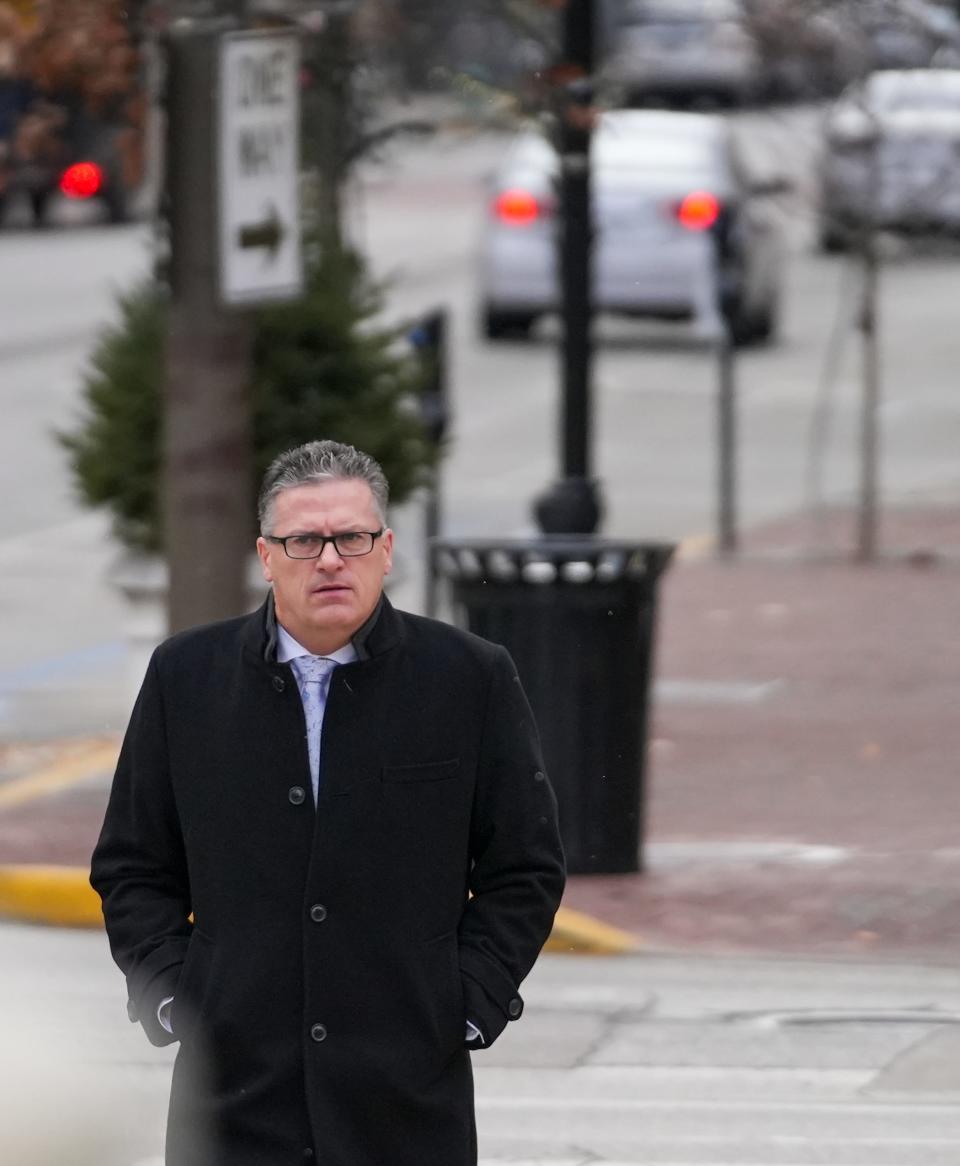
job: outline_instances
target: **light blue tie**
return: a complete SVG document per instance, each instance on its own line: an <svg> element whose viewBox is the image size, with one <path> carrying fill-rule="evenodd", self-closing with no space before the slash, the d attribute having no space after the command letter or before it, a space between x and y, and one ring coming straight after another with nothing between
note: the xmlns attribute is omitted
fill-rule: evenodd
<svg viewBox="0 0 960 1166"><path fill-rule="evenodd" d="M290 663L297 676L305 715L308 748L315 805L318 799L321 730L332 671L337 667L337 662L329 658L308 655L295 658Z"/></svg>

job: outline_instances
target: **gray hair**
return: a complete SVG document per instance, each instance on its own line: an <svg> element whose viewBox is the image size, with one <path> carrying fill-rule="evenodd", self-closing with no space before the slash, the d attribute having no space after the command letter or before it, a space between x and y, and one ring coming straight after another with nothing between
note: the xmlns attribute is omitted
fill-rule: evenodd
<svg viewBox="0 0 960 1166"><path fill-rule="evenodd" d="M258 515L262 535L267 533L274 499L283 491L299 486L324 483L335 480L359 480L365 482L370 488L379 521L385 525L389 496L389 486L383 470L374 458L350 445L330 440L310 442L284 452L274 459L265 473L258 499Z"/></svg>

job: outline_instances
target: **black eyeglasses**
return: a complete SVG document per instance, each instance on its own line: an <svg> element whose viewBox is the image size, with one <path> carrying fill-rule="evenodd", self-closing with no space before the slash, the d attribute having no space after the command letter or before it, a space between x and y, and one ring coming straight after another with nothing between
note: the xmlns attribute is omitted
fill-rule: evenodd
<svg viewBox="0 0 960 1166"><path fill-rule="evenodd" d="M266 541L281 544L287 556L298 560L315 559L321 556L327 544L331 542L340 557L356 557L368 554L372 551L376 539L383 535L385 527L374 532L360 531L349 531L327 536L316 533L303 533L281 537L265 535Z"/></svg>

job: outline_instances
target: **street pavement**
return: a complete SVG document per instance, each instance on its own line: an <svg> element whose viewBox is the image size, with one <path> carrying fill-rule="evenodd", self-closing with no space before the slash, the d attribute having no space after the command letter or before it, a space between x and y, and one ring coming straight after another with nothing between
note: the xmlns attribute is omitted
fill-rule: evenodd
<svg viewBox="0 0 960 1166"><path fill-rule="evenodd" d="M476 1061L482 1159L514 1166L637 1163L659 1166L954 1166L960 1159L960 978L957 677L956 576L960 562L953 309L957 267L941 258L893 260L886 270L883 561L869 567L853 561L857 384L846 371L834 387L832 448L823 453L826 495L837 505L818 522L789 517L804 499L808 420L825 338L836 313L856 306L852 286L835 261L794 253L784 343L741 360L743 554L717 561L704 540L691 540L662 580L647 780L643 874L572 877L564 904L625 929L638 946L632 955L603 959L545 955L525 987L525 1018ZM75 415L79 367L113 294L148 265L146 232L136 228L47 238L10 233L0 256L17 278L2 279L4 424L0 429L0 479L10 503L0 521L0 864L87 864L138 667L126 646L123 607L104 584L115 559L104 515L78 512L51 432ZM531 345L480 346L473 335L469 239L479 223L480 180L503 146L491 139L424 146L352 203L380 273L404 269L398 311L452 306L455 439L446 467L445 530L521 533L531 496L550 479L556 371L549 323ZM160 1149L170 1053L151 1049L124 1017L122 984L99 932L0 924L0 1020L5 1046L0 1093L0 1162L155 1166ZM597 364L599 465L608 491L610 534L681 540L711 527L713 367L703 354L603 320ZM761 122L768 141L810 176L794 126ZM394 597L416 610L423 594L413 550ZM417 548L416 513L406 513L403 546Z"/></svg>
<svg viewBox="0 0 960 1166"><path fill-rule="evenodd" d="M574 880L567 902L660 945L716 950L922 957L955 961L960 957L960 848L957 837L960 797L956 779L959 744L956 599L960 518L956 506L888 513L882 533L890 555L871 567L854 562L853 514L827 516L829 555L807 550L812 532L797 520L768 524L747 537L742 561L681 563L663 578L656 696L650 733L648 869L644 879L616 876Z"/></svg>
<svg viewBox="0 0 960 1166"><path fill-rule="evenodd" d="M151 234L143 223L119 228L2 232L0 245L0 382L3 386L3 423L0 427L0 490L9 503L0 514L0 741L122 731L136 666L125 667L130 611L116 588L118 550L106 513L80 507L55 431L71 428L82 409L81 374L100 326L116 318L114 295L150 270ZM363 167L350 187L350 230L379 278L389 279L388 314L408 319L442 304L450 313L451 438L443 464L443 532L453 536L524 535L531 528L531 500L556 476L557 322L546 320L531 344L481 342L476 331L476 244L487 203L486 180L505 149L503 134L465 130L396 143L380 164ZM844 260L813 254L810 187L818 138L816 110L744 114L744 127L772 167L787 169L799 192L786 204L788 232L783 329L778 343L739 355L738 514L744 529L803 508L816 491L841 504L856 492L860 386L856 359L857 274ZM595 466L606 499L605 531L614 537L680 540L714 529L717 364L708 350L686 342L682 327L600 318L594 380ZM883 273L882 502L952 501L958 492L955 327L957 256L908 254L885 261ZM829 377L825 349L841 324L842 349ZM419 531L399 542L419 558Z"/></svg>
<svg viewBox="0 0 960 1166"><path fill-rule="evenodd" d="M525 1014L487 1051L473 1056L482 1166L586 1166L590 1163L654 1166L955 1166L960 1157L960 978L954 968L859 960L819 961L644 952L618 958L543 956L524 986ZM21 1166L159 1166L173 1049L154 1050L124 1015L122 979L110 965L103 934L0 925L0 1007L5 1053L0 1070L0 1160Z"/></svg>

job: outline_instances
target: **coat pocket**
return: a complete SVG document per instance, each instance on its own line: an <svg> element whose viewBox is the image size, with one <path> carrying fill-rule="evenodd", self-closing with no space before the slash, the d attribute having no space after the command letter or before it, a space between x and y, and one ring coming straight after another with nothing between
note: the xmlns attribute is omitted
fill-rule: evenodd
<svg viewBox="0 0 960 1166"><path fill-rule="evenodd" d="M213 941L201 931L195 929L191 936L186 956L176 988L171 1009L171 1026L175 1037L183 1042L195 1029L202 1015L210 987L214 948Z"/></svg>
<svg viewBox="0 0 960 1166"><path fill-rule="evenodd" d="M447 760L413 765L393 766L383 766L381 773L381 780L385 783L417 783L443 781L455 777L459 769L459 757Z"/></svg>
<svg viewBox="0 0 960 1166"><path fill-rule="evenodd" d="M453 1053L464 1047L466 1036L466 1023L457 931L451 931L421 944L421 956L423 972L423 984L427 987L431 1025L429 1039L431 1048L428 1064L434 1066L445 1063Z"/></svg>

